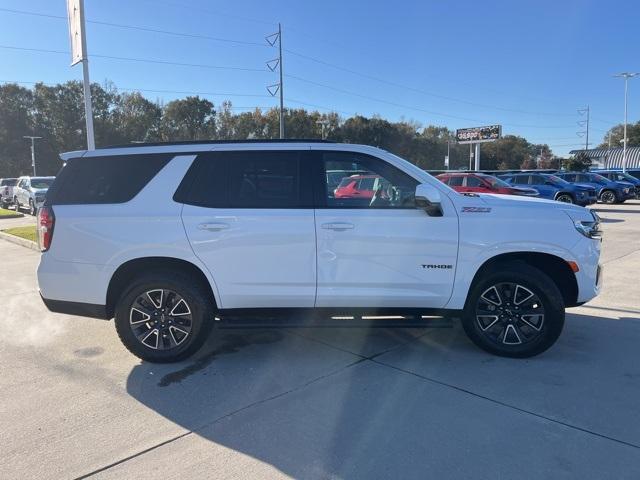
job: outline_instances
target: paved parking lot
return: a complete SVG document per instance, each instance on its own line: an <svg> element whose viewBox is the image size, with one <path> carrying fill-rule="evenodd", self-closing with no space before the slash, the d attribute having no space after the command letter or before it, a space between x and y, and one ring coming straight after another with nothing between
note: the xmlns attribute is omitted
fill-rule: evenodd
<svg viewBox="0 0 640 480"><path fill-rule="evenodd" d="M640 200L618 206L596 207L605 221L604 264L605 292L589 305L570 310L564 332L556 346L538 358L523 360L495 358L475 348L456 325L449 328L400 330L364 329L218 330L194 360L162 366L141 363L120 345L112 323L48 313L38 298L34 274L38 253L0 240L1 369L0 384L0 478L205 478L518 478L640 478L640 291L637 284L640 260Z"/></svg>

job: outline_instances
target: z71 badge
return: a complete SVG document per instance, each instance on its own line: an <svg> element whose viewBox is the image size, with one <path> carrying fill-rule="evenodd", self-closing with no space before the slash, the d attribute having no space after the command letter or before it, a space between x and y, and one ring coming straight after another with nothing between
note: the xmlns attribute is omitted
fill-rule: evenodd
<svg viewBox="0 0 640 480"><path fill-rule="evenodd" d="M492 209L489 207L472 207L466 206L468 207L462 207L461 213L487 213L491 212Z"/></svg>

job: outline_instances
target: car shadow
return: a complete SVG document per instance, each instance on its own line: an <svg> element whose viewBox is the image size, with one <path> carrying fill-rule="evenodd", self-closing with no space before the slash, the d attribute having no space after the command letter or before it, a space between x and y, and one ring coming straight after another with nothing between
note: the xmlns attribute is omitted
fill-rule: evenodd
<svg viewBox="0 0 640 480"><path fill-rule="evenodd" d="M539 357L523 360L494 357L474 348L459 327L418 332L392 329L324 329L316 331L255 330L224 332L212 338L192 361L171 365L141 364L133 368L127 380L127 392L144 405L197 436L203 457L217 448L231 449L294 478L423 478L426 467L436 479L455 471L457 478L497 476L535 478L545 472L534 469L522 477L521 465L526 463L533 448L541 465L562 461L572 476L640 472L640 463L628 464L608 443L586 443L585 434L541 421L541 417L640 446L640 410L635 399L640 398L640 363L635 361L640 340L640 317L627 316L611 318L569 313L564 333L554 347ZM482 452L487 441L505 462L476 462L472 457L451 455L452 451ZM176 446L162 450L162 461L180 463L185 461Z"/></svg>
<svg viewBox="0 0 640 480"><path fill-rule="evenodd" d="M592 209L598 213L612 213L616 214L633 213L639 213L640 211L640 204L637 209L616 209L598 208L594 208Z"/></svg>

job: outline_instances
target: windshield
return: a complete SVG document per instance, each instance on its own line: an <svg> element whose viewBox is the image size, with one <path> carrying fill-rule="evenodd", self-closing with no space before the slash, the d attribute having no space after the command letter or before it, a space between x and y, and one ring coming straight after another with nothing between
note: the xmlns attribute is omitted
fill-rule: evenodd
<svg viewBox="0 0 640 480"><path fill-rule="evenodd" d="M496 177L490 176L483 176L482 178L488 182L492 187L512 187L512 185L510 185L506 182Z"/></svg>
<svg viewBox="0 0 640 480"><path fill-rule="evenodd" d="M570 183L565 180L561 178L554 175L550 175L545 177L546 180L551 182L552 183L558 185L567 185Z"/></svg>
<svg viewBox="0 0 640 480"><path fill-rule="evenodd" d="M601 184L609 183L612 180L607 179L607 178L602 176L598 174L591 174L591 181Z"/></svg>
<svg viewBox="0 0 640 480"><path fill-rule="evenodd" d="M48 189L51 185L52 184L54 179L50 178L32 178L31 181L31 187L35 189Z"/></svg>

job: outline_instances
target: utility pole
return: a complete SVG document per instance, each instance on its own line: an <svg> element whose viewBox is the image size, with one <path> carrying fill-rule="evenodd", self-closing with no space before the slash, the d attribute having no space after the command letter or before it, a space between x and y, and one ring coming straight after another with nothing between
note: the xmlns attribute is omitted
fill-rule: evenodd
<svg viewBox="0 0 640 480"><path fill-rule="evenodd" d="M84 0L67 0L67 7L72 58L71 67L82 61L83 67L83 87L86 125L87 145L87 150L94 150L95 146L93 116L88 63L87 43L86 41L84 9Z"/></svg>
<svg viewBox="0 0 640 480"><path fill-rule="evenodd" d="M32 140L31 141L31 155L32 163L33 175L35 178L36 174L36 170L35 149L35 141L36 139L40 139L43 137L37 136L23 136L23 138Z"/></svg>
<svg viewBox="0 0 640 480"><path fill-rule="evenodd" d="M624 72L613 76L619 78L624 78L624 123L623 156L623 163L622 167L624 173L626 173L627 157L626 158L627 144L628 141L627 136L627 117L628 89L628 79L636 76L640 74L640 73L634 73Z"/></svg>
<svg viewBox="0 0 640 480"><path fill-rule="evenodd" d="M448 171L450 168L450 141L451 140L447 139L447 154L445 160L445 166Z"/></svg>
<svg viewBox="0 0 640 480"><path fill-rule="evenodd" d="M330 124L329 120L325 119L321 120L317 120L316 123L317 124L321 125L321 139L324 140L326 139L325 131L325 127L326 127Z"/></svg>
<svg viewBox="0 0 640 480"><path fill-rule="evenodd" d="M585 135L585 153L589 148L589 135L590 113L590 106L587 104L586 108L578 110L579 115L584 115L586 112L586 121L578 121L578 125L583 127L586 126L586 130L583 132L578 132Z"/></svg>
<svg viewBox="0 0 640 480"><path fill-rule="evenodd" d="M280 103L279 112L279 118L280 122L279 129L279 135L280 139L285 139L284 110L283 79L282 34L281 24L278 23L278 32L265 37L268 44L273 47L276 41L278 42L278 58L267 62L267 66L271 71L275 71L276 66L279 70L279 83L267 87L267 89L272 96L279 92L279 99Z"/></svg>

